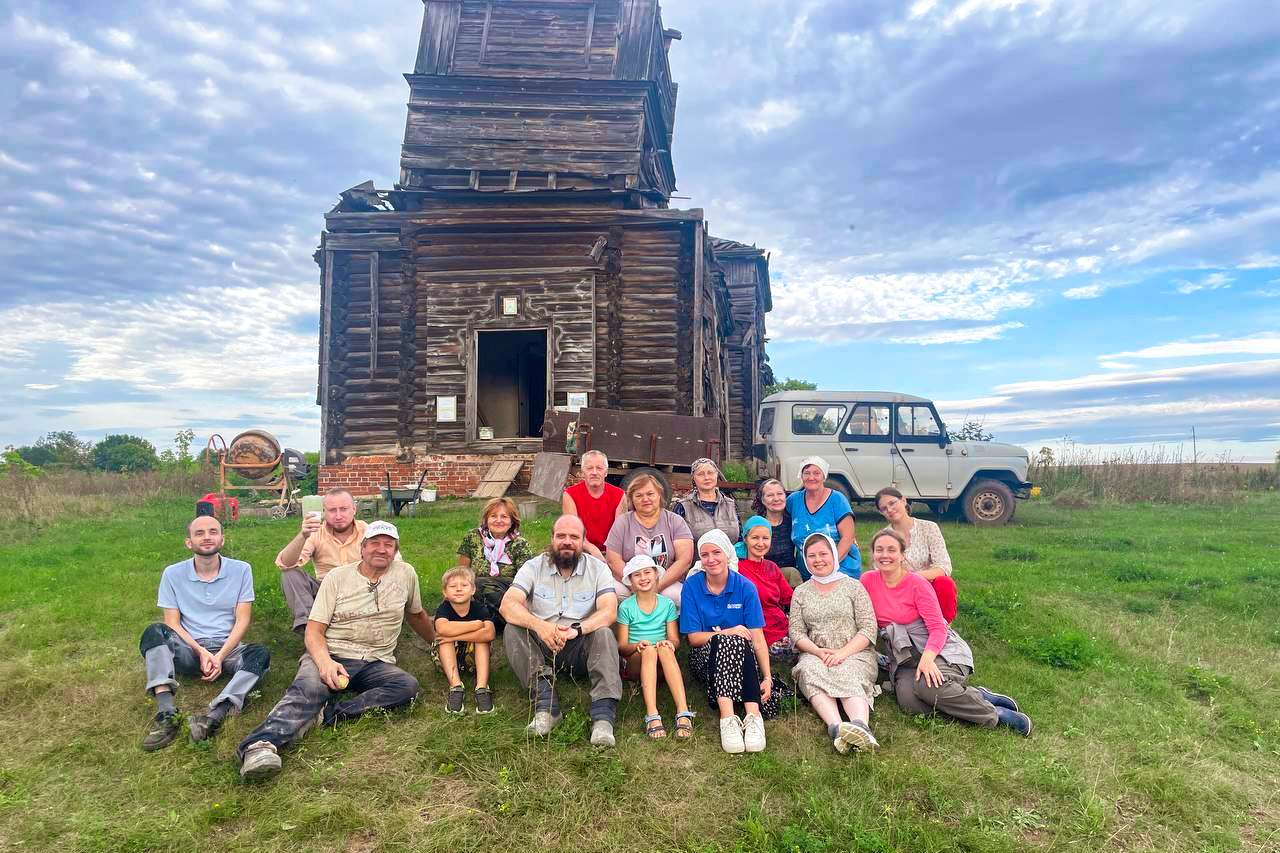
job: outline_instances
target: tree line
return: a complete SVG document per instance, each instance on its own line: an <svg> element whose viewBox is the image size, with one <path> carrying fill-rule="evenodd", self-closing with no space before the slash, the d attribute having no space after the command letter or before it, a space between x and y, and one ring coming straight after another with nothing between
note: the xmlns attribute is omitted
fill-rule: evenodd
<svg viewBox="0 0 1280 853"><path fill-rule="evenodd" d="M51 431L31 445L7 447L4 452L3 461L8 467L45 470L95 470L123 473L132 473L162 469L193 468L197 460L190 450L196 434L190 428L176 432L172 447L159 452L151 442L141 437L127 434L111 434L96 442L81 439L72 431Z"/></svg>

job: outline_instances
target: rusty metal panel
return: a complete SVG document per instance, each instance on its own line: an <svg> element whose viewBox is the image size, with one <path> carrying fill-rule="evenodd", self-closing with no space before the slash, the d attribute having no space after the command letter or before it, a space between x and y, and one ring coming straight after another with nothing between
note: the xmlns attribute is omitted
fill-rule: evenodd
<svg viewBox="0 0 1280 853"><path fill-rule="evenodd" d="M720 439L720 423L718 419L642 412L626 412L615 410L587 408L580 411L578 419L578 453L593 449L603 451L611 461L659 465L687 466L696 459L705 456L719 460L723 454Z"/></svg>

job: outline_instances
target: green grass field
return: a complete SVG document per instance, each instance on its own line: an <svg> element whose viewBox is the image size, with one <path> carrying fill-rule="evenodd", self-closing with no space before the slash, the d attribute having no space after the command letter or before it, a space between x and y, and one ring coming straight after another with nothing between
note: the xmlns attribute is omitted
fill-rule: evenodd
<svg viewBox="0 0 1280 853"><path fill-rule="evenodd" d="M637 692L623 695L617 750L599 753L586 744L585 691L566 687L567 720L548 742L528 742L521 731L530 713L504 664L496 677L498 714L449 719L443 711L443 681L411 632L401 640L401 663L421 678L425 693L412 709L314 734L286 756L282 776L263 787L241 785L232 758L236 741L262 718L293 677L302 642L291 634L272 559L296 522L242 521L228 530L227 553L253 562L258 596L250 639L270 645L274 664L257 697L213 742L195 747L185 740L151 756L138 748L153 706L143 697L138 635L159 614L153 604L160 570L185 555L181 540L189 502L162 503L100 519L63 522L0 549L0 850L100 851L651 850L724 851L1280 850L1280 496L1267 494L1206 506L1125 506L1066 512L1047 505L1023 505L1015 525L994 531L944 524L963 601L957 627L975 648L978 682L1016 695L1037 723L1032 740L934 719L908 719L884 696L871 719L883 747L876 755L834 755L815 716L803 706L768 724L768 751L751 757L724 755L700 691L691 696L701 714L693 743L649 742L640 733L643 706ZM429 517L402 520L404 553L419 568L425 599L439 601L437 579L477 509L473 503L441 503ZM185 711L209 701L215 688L190 685L178 693ZM525 526L537 546L546 543L549 518ZM860 538L866 541L879 520L859 515Z"/></svg>

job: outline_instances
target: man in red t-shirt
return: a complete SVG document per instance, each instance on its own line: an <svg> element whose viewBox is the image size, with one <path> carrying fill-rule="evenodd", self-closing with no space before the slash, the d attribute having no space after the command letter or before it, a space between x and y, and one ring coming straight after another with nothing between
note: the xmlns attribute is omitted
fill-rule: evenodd
<svg viewBox="0 0 1280 853"><path fill-rule="evenodd" d="M590 450L582 455L580 462L581 481L566 489L562 496L562 513L580 518L584 524L586 539L583 551L604 560L603 552L606 539L615 519L625 513L624 490L605 482L609 462L606 455L598 450Z"/></svg>

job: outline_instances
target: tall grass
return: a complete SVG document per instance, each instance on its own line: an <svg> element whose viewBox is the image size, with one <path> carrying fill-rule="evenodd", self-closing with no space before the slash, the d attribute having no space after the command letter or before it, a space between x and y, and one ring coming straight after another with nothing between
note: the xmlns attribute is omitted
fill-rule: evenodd
<svg viewBox="0 0 1280 853"><path fill-rule="evenodd" d="M1194 503L1245 492L1276 491L1280 486L1280 458L1274 463L1247 463L1234 461L1225 456L1204 460L1187 459L1181 452L1160 447L1148 450L1127 450L1106 455L1068 445L1056 452L1045 449L1032 459L1030 480L1041 487L1045 496L1065 505L1086 505L1092 501Z"/></svg>
<svg viewBox="0 0 1280 853"><path fill-rule="evenodd" d="M73 470L32 473L10 466L0 465L0 531L8 532L23 526L43 527L63 518L100 516L117 512L122 508L140 506L152 500L190 496L192 500L216 487L217 477L212 468L170 469L129 474Z"/></svg>

